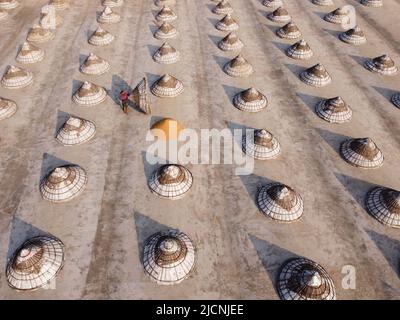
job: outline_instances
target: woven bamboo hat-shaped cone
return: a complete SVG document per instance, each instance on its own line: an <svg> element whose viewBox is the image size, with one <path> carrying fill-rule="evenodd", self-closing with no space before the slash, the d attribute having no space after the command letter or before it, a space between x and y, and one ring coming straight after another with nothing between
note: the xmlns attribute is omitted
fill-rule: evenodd
<svg viewBox="0 0 400 320"><path fill-rule="evenodd" d="M9 16L8 12L4 9L0 9L0 21L5 19Z"/></svg>
<svg viewBox="0 0 400 320"><path fill-rule="evenodd" d="M373 72L375 72L384 75L394 75L398 72L398 68L395 64L395 63L390 56L385 54L385 55L380 56L370 60L367 60L364 64L365 68Z"/></svg>
<svg viewBox="0 0 400 320"><path fill-rule="evenodd" d="M9 66L7 70L4 74L1 80L1 83L4 88L13 89L17 89L26 87L33 83L33 74L30 72L21 68L14 66Z"/></svg>
<svg viewBox="0 0 400 320"><path fill-rule="evenodd" d="M232 32L231 32L218 43L218 46L221 50L226 51L239 51L243 48L244 44L243 43L239 38L236 33Z"/></svg>
<svg viewBox="0 0 400 320"><path fill-rule="evenodd" d="M93 138L96 132L96 128L94 123L88 120L76 117L70 116L68 119L59 130L56 137L56 140L66 146L78 145L86 142Z"/></svg>
<svg viewBox="0 0 400 320"><path fill-rule="evenodd" d="M13 254L7 264L6 271L6 278L8 283L11 288L19 290L34 290L49 284L49 282L55 278L63 267L64 261L64 244L57 238L50 236L38 236L26 240Z"/></svg>
<svg viewBox="0 0 400 320"><path fill-rule="evenodd" d="M268 104L268 101L265 95L264 95L255 88L250 88L239 93L234 96L233 101L234 106L240 110L250 112L258 112L266 108Z"/></svg>
<svg viewBox="0 0 400 320"><path fill-rule="evenodd" d="M285 23L290 21L291 19L291 17L287 11L287 10L282 7L279 7L271 13L270 12L267 16L267 18L274 22L281 23Z"/></svg>
<svg viewBox="0 0 400 320"><path fill-rule="evenodd" d="M151 114L151 110L150 101L147 92L147 82L146 78L143 78L138 84L132 92L132 99L134 103L143 113L147 114Z"/></svg>
<svg viewBox="0 0 400 320"><path fill-rule="evenodd" d="M70 200L76 197L84 191L88 179L85 170L80 167L76 165L68 165L64 166L61 166L54 169L41 181L40 186L40 191L43 199L56 203L65 202Z"/></svg>
<svg viewBox="0 0 400 320"><path fill-rule="evenodd" d="M154 36L155 38L160 39L167 39L174 38L178 36L178 31L176 30L174 26L167 22L165 22L155 31Z"/></svg>
<svg viewBox="0 0 400 320"><path fill-rule="evenodd" d="M264 0L262 3L264 6L269 7L275 8L283 6L283 1L281 0Z"/></svg>
<svg viewBox="0 0 400 320"><path fill-rule="evenodd" d="M27 41L37 43L43 43L51 40L55 38L55 34L48 29L42 28L39 24L35 24L31 29L28 34L27 37Z"/></svg>
<svg viewBox="0 0 400 320"><path fill-rule="evenodd" d="M96 85L92 83L85 81L72 97L73 102L79 105L84 106L92 106L97 105L105 101L106 97L106 90L102 87Z"/></svg>
<svg viewBox="0 0 400 320"><path fill-rule="evenodd" d="M235 19L229 14L226 15L226 16L216 23L215 27L216 27L217 30L229 32L227 31L234 31L239 29L239 26Z"/></svg>
<svg viewBox="0 0 400 320"><path fill-rule="evenodd" d="M23 64L27 64L36 63L42 61L44 58L44 51L41 49L28 42L24 42L16 58L16 61Z"/></svg>
<svg viewBox="0 0 400 320"><path fill-rule="evenodd" d="M278 277L277 286L277 290L281 299L284 300L336 300L336 295L334 283L330 276L323 267L315 262L305 258L295 258L285 262Z"/></svg>
<svg viewBox="0 0 400 320"><path fill-rule="evenodd" d="M366 207L369 213L380 222L385 225L393 227L400 228L400 191L388 188L382 187L376 187L368 192L365 202Z"/></svg>
<svg viewBox="0 0 400 320"><path fill-rule="evenodd" d="M312 0L313 3L320 6L330 6L334 5L334 4L333 0Z"/></svg>
<svg viewBox="0 0 400 320"><path fill-rule="evenodd" d="M107 24L116 23L120 22L121 18L120 15L114 12L113 12L111 8L107 6L101 13L97 19L99 23L103 23Z"/></svg>
<svg viewBox="0 0 400 320"><path fill-rule="evenodd" d="M369 7L379 7L383 6L383 1L381 0L361 0L361 4L362 4Z"/></svg>
<svg viewBox="0 0 400 320"><path fill-rule="evenodd" d="M103 6L107 7L107 6L111 8L116 7L120 7L124 4L124 0L104 0L102 3Z"/></svg>
<svg viewBox="0 0 400 320"><path fill-rule="evenodd" d="M363 44L367 42L367 40L364 33L360 27L357 26L344 32L340 34L339 35L339 39L346 43L355 45L359 45Z"/></svg>
<svg viewBox="0 0 400 320"><path fill-rule="evenodd" d="M154 61L155 61L161 64L170 64L178 62L180 59L180 53L176 49L166 42L154 53L153 57Z"/></svg>
<svg viewBox="0 0 400 320"><path fill-rule="evenodd" d="M306 60L311 58L313 56L313 52L312 50L306 41L302 39L291 46L286 50L286 54L290 57L294 59Z"/></svg>
<svg viewBox="0 0 400 320"><path fill-rule="evenodd" d="M96 46L104 46L110 44L114 39L115 38L114 35L110 34L110 33L99 26L96 30L91 36L88 41L89 43L90 44Z"/></svg>
<svg viewBox="0 0 400 320"><path fill-rule="evenodd" d="M212 12L219 15L224 14L232 14L234 10L228 0L221 0L212 10Z"/></svg>
<svg viewBox="0 0 400 320"><path fill-rule="evenodd" d="M257 197L257 204L261 212L268 217L279 222L292 222L300 219L303 213L303 201L300 195L290 187L280 183L270 183L260 188Z"/></svg>
<svg viewBox="0 0 400 320"><path fill-rule="evenodd" d="M160 197L165 199L174 200L181 199L188 192L191 187L193 183L193 178L191 173L188 169L181 165L173 164L168 164L162 166L153 173L149 180L148 184L150 189L152 193Z"/></svg>
<svg viewBox="0 0 400 320"><path fill-rule="evenodd" d="M169 118L165 118L155 123L151 128L151 132L153 136L157 137L162 140L167 141L173 141L177 140L180 134L184 128L183 127L177 120Z"/></svg>
<svg viewBox="0 0 400 320"><path fill-rule="evenodd" d="M326 71L325 67L320 64L317 64L312 67L308 69L307 69L300 74L300 79L305 83L311 86L318 87L322 87L327 85L331 83L331 78L327 71Z"/></svg>
<svg viewBox="0 0 400 320"><path fill-rule="evenodd" d="M16 113L17 109L17 106L15 102L10 100L6 99L0 97L0 120L3 120L9 118Z"/></svg>
<svg viewBox="0 0 400 320"><path fill-rule="evenodd" d="M287 39L296 39L300 37L301 37L302 34L301 33L297 26L292 22L290 22L285 25L277 30L276 33L280 38Z"/></svg>
<svg viewBox="0 0 400 320"><path fill-rule="evenodd" d="M174 6L176 4L176 0L155 0L155 4L160 7L167 6Z"/></svg>
<svg viewBox="0 0 400 320"><path fill-rule="evenodd" d="M344 7L340 7L329 13L324 16L324 20L331 23L338 24L342 24L348 17L348 13L345 9Z"/></svg>
<svg viewBox="0 0 400 320"><path fill-rule="evenodd" d="M51 0L50 3L52 5L57 9L55 10L60 10L58 11L64 10L68 8L69 8L69 0Z"/></svg>
<svg viewBox="0 0 400 320"><path fill-rule="evenodd" d="M252 66L243 56L239 54L239 55L227 63L224 67L224 71L229 75L233 77L246 77L250 75L254 72L254 70Z"/></svg>
<svg viewBox="0 0 400 320"><path fill-rule="evenodd" d="M19 6L19 2L16 0L0 0L0 9L10 10L11 9L17 8Z"/></svg>
<svg viewBox="0 0 400 320"><path fill-rule="evenodd" d="M383 165L384 157L382 153L372 139L368 138L359 138L357 139L349 139L343 142L340 147L340 152L344 160L350 164L356 167L367 168L377 168Z"/></svg>
<svg viewBox="0 0 400 320"><path fill-rule="evenodd" d="M110 65L107 61L96 55L92 53L90 53L84 62L80 67L80 71L85 74L90 75L100 75L105 73L110 69Z"/></svg>
<svg viewBox="0 0 400 320"><path fill-rule="evenodd" d="M165 6L157 13L156 17L156 20L159 22L171 22L177 19L177 15L176 14L170 7L166 6Z"/></svg>
<svg viewBox="0 0 400 320"><path fill-rule="evenodd" d="M182 93L184 89L182 82L177 79L169 74L166 74L161 77L155 82L154 83L151 88L151 92L156 96L162 98L170 98L175 97Z"/></svg>
<svg viewBox="0 0 400 320"><path fill-rule="evenodd" d="M394 105L399 108L400 108L400 93L396 93L392 95L391 100Z"/></svg>
<svg viewBox="0 0 400 320"><path fill-rule="evenodd" d="M315 110L318 116L324 120L333 123L344 123L350 121L352 116L352 110L344 100L340 97L336 97L330 99L322 100L316 105Z"/></svg>
<svg viewBox="0 0 400 320"><path fill-rule="evenodd" d="M153 281L160 285L169 285L178 284L190 276L195 266L196 257L195 254L195 248L189 237L184 233L177 230L165 230L157 233L151 236L145 243L143 255L143 264L145 272Z"/></svg>
<svg viewBox="0 0 400 320"><path fill-rule="evenodd" d="M280 153L280 145L276 138L268 131L265 129L260 129L253 132L249 131L245 136L244 134L242 141L242 148L243 152L249 156L259 160L266 160L276 158Z"/></svg>

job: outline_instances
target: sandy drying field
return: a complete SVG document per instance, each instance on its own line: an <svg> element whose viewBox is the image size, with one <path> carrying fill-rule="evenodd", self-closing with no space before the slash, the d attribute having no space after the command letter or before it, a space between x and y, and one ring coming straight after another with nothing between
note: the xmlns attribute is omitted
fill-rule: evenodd
<svg viewBox="0 0 400 320"><path fill-rule="evenodd" d="M354 1L335 0L336 5L353 4L357 11L359 24L366 33L368 44L357 47L347 45L336 38L341 27L322 21L323 14L334 9L315 6L309 0L285 0L286 7L315 53L312 60L301 62L288 58L283 51L291 42L276 37L275 30L280 26L264 17L268 10L257 0L230 0L241 28L238 33L245 46L242 53L254 66L255 72L250 78L234 79L225 74L221 68L233 55L219 50L216 44L225 34L213 28L219 17L211 12L214 2L205 0L178 0L175 10L179 18L174 24L181 34L170 43L182 53L181 62L171 65L159 65L152 60L152 54L162 42L154 38L156 6L149 0L126 1L122 9L115 9L123 18L119 24L104 27L117 37L108 47L92 47L86 41L97 26L96 15L102 8L100 0L72 1L70 9L60 13L64 19L54 40L40 46L47 54L43 61L27 68L35 74L35 83L26 89L12 91L0 87L0 96L17 101L19 110L13 117L0 122L0 266L5 267L7 258L27 237L47 232L59 237L66 245L66 264L57 278L55 289L21 293L9 288L2 271L0 275L0 298L11 299L278 299L275 287L277 272L287 257L305 256L323 265L335 281L338 299L400 299L400 234L398 230L381 225L366 212L363 202L366 193L374 184L400 189L400 111L389 102L390 95L400 88L400 76L382 77L368 71L360 65L365 59L388 53L400 65L400 0L386 0L383 8L367 8ZM146 162L146 132L155 120L166 116L176 118L187 128L210 128L265 127L276 135L282 145L282 154L277 160L256 162L253 175L237 176L233 165L188 165L194 176L194 187L184 199L168 202L152 195L147 187L147 179L155 167ZM144 273L140 260L143 243L150 234L168 227L180 229L190 236L197 248L197 265L193 276L176 286L159 286L149 280ZM111 96L127 85L134 86L145 75L151 83L167 71L183 82L185 90L182 95L167 101L152 96L152 115L148 116L132 110L126 117ZM259 213L254 200L257 188L267 181L279 181L294 187L302 196L306 206L301 221L291 224L278 224ZM69 202L53 204L41 199L38 182L50 168L66 162L78 164L87 170L89 180L85 193ZM21 5L0 28L0 74L15 61L15 56L29 29L39 17L40 8L46 1L21 0ZM365 170L349 166L339 157L338 146L345 137L372 137L385 155L385 164L377 170ZM87 144L66 148L54 140L55 131L66 112L94 121L98 127L96 137ZM347 124L336 125L325 122L316 116L313 107L318 100L341 95L353 109L353 120ZM269 109L257 114L244 113L233 107L231 101L233 94L254 85L269 98ZM111 94L105 103L94 107L80 107L71 103L71 95L84 79L106 87ZM298 79L299 71L318 62L325 66L333 78L332 84L320 89L307 86ZM83 57L92 51L109 61L112 67L106 75L89 77L82 75L78 69ZM341 285L345 264L356 267L356 290L344 290Z"/></svg>

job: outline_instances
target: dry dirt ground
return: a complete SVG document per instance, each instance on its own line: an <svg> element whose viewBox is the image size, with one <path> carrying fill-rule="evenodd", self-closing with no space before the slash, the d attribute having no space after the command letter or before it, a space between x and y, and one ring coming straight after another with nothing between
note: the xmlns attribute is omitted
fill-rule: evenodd
<svg viewBox="0 0 400 320"><path fill-rule="evenodd" d="M279 25L266 20L267 9L257 0L230 0L240 25L239 36L245 44L243 55L254 65L255 73L247 79L232 79L220 69L234 55L221 52L215 44L225 35L213 27L219 17L211 12L213 1L178 0L175 9L180 18L174 23L181 35L170 43L182 53L181 63L165 66L153 62L151 55L162 42L154 38L156 6L149 0L126 1L122 9L115 9L123 16L120 24L105 27L116 36L115 43L103 48L91 47L87 42L88 35L97 27L96 15L102 8L99 0L71 1L71 9L60 13L65 21L58 29L54 40L41 46L46 52L45 60L27 68L35 73L35 83L28 88L15 91L0 88L0 96L15 100L20 109L13 117L0 123L0 265L5 267L8 256L29 236L47 232L59 237L66 244L66 263L56 281L55 289L21 293L8 288L3 271L0 275L0 298L11 299L187 299L278 299L275 287L275 279L280 266L288 257L305 256L323 265L333 278L339 299L400 299L399 263L400 255L400 235L398 230L381 225L364 211L363 200L366 192L375 184L400 189L400 111L387 100L393 91L400 90L400 76L383 77L370 73L360 65L364 59L388 53L400 64L400 0L386 0L383 9L365 8L356 1L335 0L336 5L351 4L356 7L359 23L367 35L368 43L359 47L348 46L337 39L341 27L322 21L323 13L333 9L315 6L308 0L285 0L286 7L316 54L310 61L298 62L286 57L283 51L291 42L274 36ZM275 134L282 146L282 155L276 160L256 163L254 173L248 176L235 176L234 165L189 165L195 182L189 194L180 201L165 201L152 195L145 184L154 167L146 161L146 132L155 119L167 116L176 118L187 128L208 128L265 127ZM144 275L140 260L143 242L149 235L166 227L180 229L189 235L197 246L198 260L194 275L177 286L157 286ZM111 96L127 85L134 86L145 75L150 82L167 71L184 82L185 92L178 97L167 101L153 97L153 116L147 116L132 110L126 117L111 97L99 106L86 108L73 105L70 97L81 80L90 80L109 89ZM289 225L275 223L258 212L254 201L257 188L267 181L280 181L294 187L303 197L305 204L304 216L300 221ZM89 182L84 193L70 202L55 205L42 199L38 190L40 178L52 167L66 162L79 164L88 171ZM16 52L46 1L21 0L21 5L0 28L0 72L15 61ZM364 170L348 166L338 155L338 146L345 137L372 137L386 156L384 166L376 170ZM97 124L97 136L87 144L66 148L55 141L54 133L66 112L92 120ZM342 125L327 124L315 115L312 107L319 99L341 95L354 110L352 122ZM267 95L271 106L260 114L248 114L235 109L229 101L236 92L254 86ZM318 62L324 64L333 78L333 84L321 89L306 86L297 77L298 71ZM78 72L79 63L91 50L111 63L111 71L101 76L87 77ZM345 264L356 267L356 290L342 289L342 268Z"/></svg>

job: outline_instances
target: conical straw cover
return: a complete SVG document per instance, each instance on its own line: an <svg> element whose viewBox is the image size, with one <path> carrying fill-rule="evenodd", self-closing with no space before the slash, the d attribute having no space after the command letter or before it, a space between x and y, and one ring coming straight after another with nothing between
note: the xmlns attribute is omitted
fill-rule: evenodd
<svg viewBox="0 0 400 320"><path fill-rule="evenodd" d="M42 180L40 184L40 191L43 199L53 202L57 203L64 202L68 201L76 197L83 192L87 183L87 176L85 171L80 167L76 165L65 165L54 169L46 176Z"/></svg>
<svg viewBox="0 0 400 320"><path fill-rule="evenodd" d="M373 140L369 138L359 138L355 139L349 139L345 141L341 144L340 151L343 158L350 164L357 167L368 168L376 168L382 166L384 161L384 157L382 153Z"/></svg>
<svg viewBox="0 0 400 320"><path fill-rule="evenodd" d="M147 82L146 78L143 78L135 88L132 92L132 99L135 104L143 113L147 114L151 114L151 110L150 101L147 92Z"/></svg>
<svg viewBox="0 0 400 320"><path fill-rule="evenodd" d="M180 53L173 47L168 43L166 41L155 53L153 56L154 61L155 61L162 64L170 64L178 62L180 58Z"/></svg>
<svg viewBox="0 0 400 320"><path fill-rule="evenodd" d="M250 88L243 91L234 96L233 102L235 107L241 110L249 112L258 112L266 108L268 104L267 98L260 92L254 88Z"/></svg>
<svg viewBox="0 0 400 320"><path fill-rule="evenodd" d="M97 105L105 101L107 95L105 89L92 83L85 81L73 96L72 99L76 104L84 106L90 106Z"/></svg>
<svg viewBox="0 0 400 320"><path fill-rule="evenodd" d="M110 68L110 64L102 58L98 56L93 53L90 53L83 63L80 68L80 71L85 74L92 75L100 75L106 73Z"/></svg>
<svg viewBox="0 0 400 320"><path fill-rule="evenodd" d="M389 188L381 187L374 187L367 195L365 204L367 209L370 214L380 222L385 225L397 228L400 228L400 191Z"/></svg>
<svg viewBox="0 0 400 320"><path fill-rule="evenodd" d="M98 46L104 46L109 44L113 41L115 37L107 31L102 28L99 26L96 30L91 36L88 41L91 45Z"/></svg>
<svg viewBox="0 0 400 320"><path fill-rule="evenodd" d="M221 31L234 31L239 29L239 26L235 19L230 15L232 14L227 14L226 16L216 23L215 28Z"/></svg>
<svg viewBox="0 0 400 320"><path fill-rule="evenodd" d="M169 230L159 232L151 236L145 243L143 255L143 263L145 272L152 280L161 285L168 285L177 284L181 282L185 279L190 276L194 268L196 259L195 254L195 249L193 243L187 235L177 230Z"/></svg>
<svg viewBox="0 0 400 320"><path fill-rule="evenodd" d="M57 238L49 236L37 236L26 241L16 250L11 258L8 262L6 270L6 277L10 287L19 290L34 290L49 284L49 282L55 278L63 266L64 260L64 244Z"/></svg>
<svg viewBox="0 0 400 320"><path fill-rule="evenodd" d="M298 220L303 215L303 201L300 195L290 187L280 183L272 183L262 187L259 192L257 198L257 204L262 213L271 218L280 222L290 222Z"/></svg>
<svg viewBox="0 0 400 320"><path fill-rule="evenodd" d="M44 57L44 51L41 49L26 41L22 46L16 58L17 61L24 64L34 63L42 61Z"/></svg>
<svg viewBox="0 0 400 320"><path fill-rule="evenodd" d="M152 193L162 198L172 200L180 199L188 192L191 187L193 182L193 178L191 173L188 169L183 166L174 164L169 164L161 167L155 171L149 180L149 187Z"/></svg>
<svg viewBox="0 0 400 320"><path fill-rule="evenodd" d="M57 134L56 139L58 141L64 145L69 146L81 144L86 142L93 138L95 134L96 130L95 124L92 122L81 118L70 116L60 129Z"/></svg>
<svg viewBox="0 0 400 320"><path fill-rule="evenodd" d="M301 33L296 24L292 22L290 22L285 25L277 30L276 33L280 38L287 39L296 39L300 37L301 37Z"/></svg>
<svg viewBox="0 0 400 320"><path fill-rule="evenodd" d="M9 118L16 113L17 109L17 106L15 102L4 98L0 97L0 120L3 120Z"/></svg>
<svg viewBox="0 0 400 320"><path fill-rule="evenodd" d="M156 81L153 85L151 89L151 91L155 96L163 98L170 98L175 97L182 93L184 89L182 82L177 79L169 74L165 74Z"/></svg>
<svg viewBox="0 0 400 320"><path fill-rule="evenodd" d="M30 72L21 68L12 65L10 66L9 66L2 78L1 81L2 86L9 89L16 89L23 88L32 84L33 80L33 74Z"/></svg>
<svg viewBox="0 0 400 320"><path fill-rule="evenodd" d="M233 77L245 77L251 75L254 71L252 66L243 56L239 54L239 55L227 63L224 67L224 71L229 75Z"/></svg>
<svg viewBox="0 0 400 320"><path fill-rule="evenodd" d="M336 295L334 283L330 276L323 267L311 260L304 258L295 258L287 261L283 266L278 277L278 282L277 287L279 295L282 300L336 300Z"/></svg>

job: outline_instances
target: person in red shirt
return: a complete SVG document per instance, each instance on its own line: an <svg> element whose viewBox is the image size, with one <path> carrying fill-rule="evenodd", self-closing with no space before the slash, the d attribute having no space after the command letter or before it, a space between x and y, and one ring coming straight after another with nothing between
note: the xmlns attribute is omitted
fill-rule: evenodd
<svg viewBox="0 0 400 320"><path fill-rule="evenodd" d="M128 114L129 96L129 93L126 91L120 91L119 99L120 99L123 111L126 114Z"/></svg>

